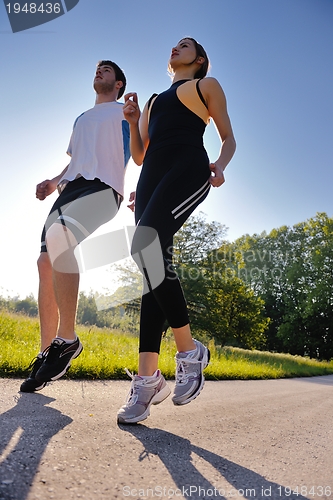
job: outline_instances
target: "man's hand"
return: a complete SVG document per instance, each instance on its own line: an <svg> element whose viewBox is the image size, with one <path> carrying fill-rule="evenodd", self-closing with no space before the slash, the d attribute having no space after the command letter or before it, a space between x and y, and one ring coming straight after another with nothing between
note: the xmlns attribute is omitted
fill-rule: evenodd
<svg viewBox="0 0 333 500"><path fill-rule="evenodd" d="M56 187L56 183L53 179L48 181L48 179L36 185L36 198L40 200L43 200L48 196L55 191Z"/></svg>
<svg viewBox="0 0 333 500"><path fill-rule="evenodd" d="M130 208L130 209L133 213L135 209L135 193L136 195L135 191L130 193L129 202L132 202L126 207Z"/></svg>

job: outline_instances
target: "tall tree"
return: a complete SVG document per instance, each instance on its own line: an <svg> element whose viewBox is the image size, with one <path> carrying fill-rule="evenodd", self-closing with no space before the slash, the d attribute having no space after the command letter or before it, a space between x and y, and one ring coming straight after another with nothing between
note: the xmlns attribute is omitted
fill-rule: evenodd
<svg viewBox="0 0 333 500"><path fill-rule="evenodd" d="M333 250L333 220L323 213L318 213L315 217L291 227L284 226L267 234L242 237L233 244L234 253L237 257L232 265L241 276L264 301L266 314L270 321L267 334L267 347L272 350L282 350L295 354L306 354L324 359L330 359L333 355Z"/></svg>
<svg viewBox="0 0 333 500"><path fill-rule="evenodd" d="M183 287L187 299L192 328L201 330L222 344L236 345L247 348L256 348L263 347L266 341L265 332L269 320L263 317L263 301L253 293L251 289L231 271L228 260L230 254L228 242L224 240L226 233L226 227L216 222L206 223L204 217L201 213L198 217L192 216L175 236L175 249L174 256L175 266Z"/></svg>

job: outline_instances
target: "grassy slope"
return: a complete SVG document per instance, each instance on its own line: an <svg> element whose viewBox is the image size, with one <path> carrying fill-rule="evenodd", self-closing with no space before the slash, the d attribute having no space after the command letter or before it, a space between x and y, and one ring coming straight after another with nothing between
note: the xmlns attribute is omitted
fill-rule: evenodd
<svg viewBox="0 0 333 500"><path fill-rule="evenodd" d="M218 349L212 340L209 345L211 352L211 361L205 372L206 379L211 380L234 379L261 379L306 376L333 374L333 361L327 363L291 355L254 351L228 347ZM74 361L66 377L73 378L100 379L113 379L128 378L123 368L127 367L132 372L137 372L137 354L138 342L137 338L112 331L90 327L78 327L77 332L84 346L83 352L78 359ZM28 367L31 361L39 350L39 325L37 320L23 316L14 315L0 311L0 377L25 377L29 372ZM160 368L166 378L174 378L174 359L176 349L173 341L169 339L163 339L160 360Z"/></svg>

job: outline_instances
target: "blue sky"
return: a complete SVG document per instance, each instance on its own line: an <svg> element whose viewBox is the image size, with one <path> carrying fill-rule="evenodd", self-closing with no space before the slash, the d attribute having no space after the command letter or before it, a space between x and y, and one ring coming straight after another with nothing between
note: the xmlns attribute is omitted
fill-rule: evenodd
<svg viewBox="0 0 333 500"><path fill-rule="evenodd" d="M95 98L92 83L96 62L103 58L113 59L124 69L128 82L127 91L137 91L142 107L152 93L164 91L170 84L166 68L171 49L184 35L193 36L204 46L211 60L211 75L218 79L226 93L229 112L237 142L237 151L226 172L226 182L220 189L212 189L208 198L200 207L209 220L219 221L228 227L228 239L233 240L246 233L252 234L303 221L322 211L333 217L332 121L333 113L333 71L332 58L333 36L333 0L213 0L182 2L177 1L129 0L125 3L111 0L80 0L77 6L65 15L47 24L15 34L11 31L4 4L0 4L0 65L1 69L0 126L2 187L1 191L2 237L0 271L0 295L37 295L38 280L36 262L39 252L40 232L56 193L42 203L35 198L35 184L59 173L68 162L66 151L74 119L83 111L93 106ZM82 290L106 291L112 279L111 274L104 268L81 275ZM218 155L219 141L212 123L204 136L209 158L214 161ZM124 205L114 224L99 230L104 232L133 223L132 213ZM135 188L140 168L130 165L126 179L127 193Z"/></svg>

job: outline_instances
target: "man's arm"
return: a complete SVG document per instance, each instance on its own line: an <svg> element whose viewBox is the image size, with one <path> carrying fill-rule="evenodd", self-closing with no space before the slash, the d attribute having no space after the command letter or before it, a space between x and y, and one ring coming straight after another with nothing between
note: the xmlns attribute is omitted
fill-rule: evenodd
<svg viewBox="0 0 333 500"><path fill-rule="evenodd" d="M52 179L47 179L40 183L36 185L36 198L40 200L43 200L48 196L55 191L60 180L67 170L69 165L67 165L63 171L58 175Z"/></svg>

